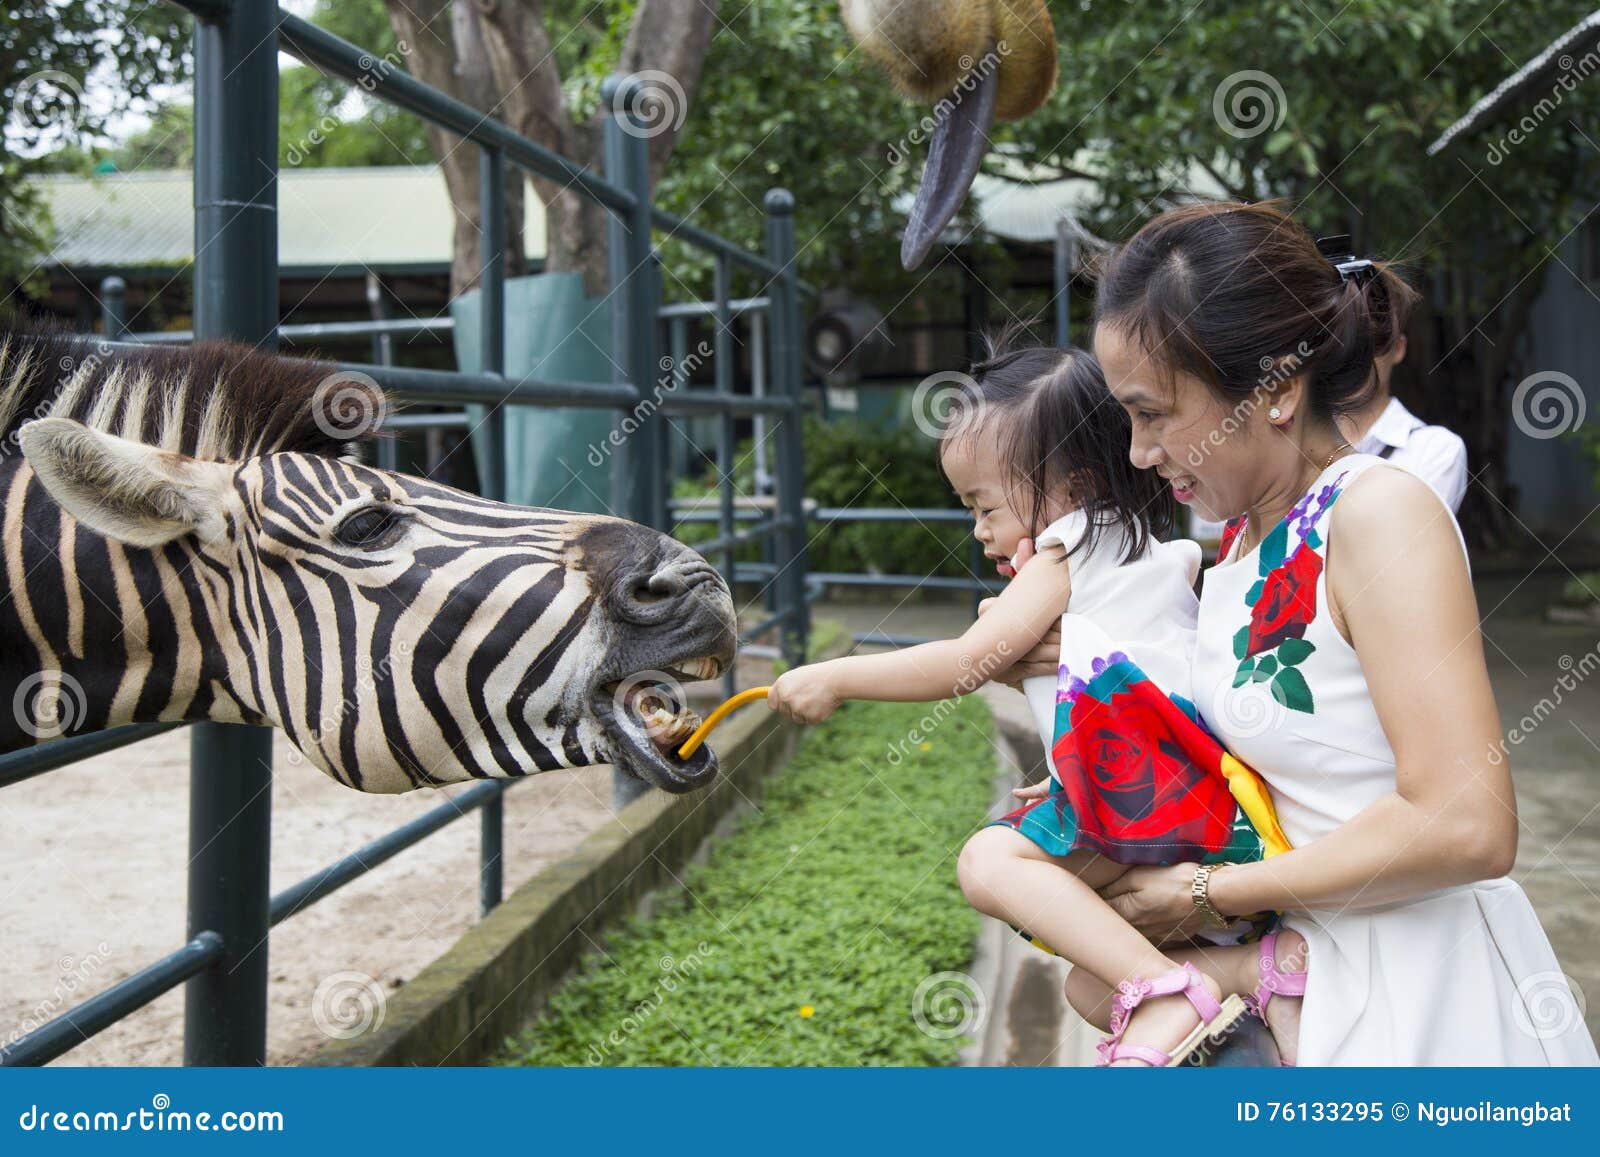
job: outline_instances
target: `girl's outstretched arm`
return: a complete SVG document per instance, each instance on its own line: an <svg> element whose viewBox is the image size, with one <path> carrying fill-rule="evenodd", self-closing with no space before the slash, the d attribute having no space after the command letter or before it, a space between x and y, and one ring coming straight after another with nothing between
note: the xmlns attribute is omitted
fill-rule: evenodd
<svg viewBox="0 0 1600 1157"><path fill-rule="evenodd" d="M926 702L967 694L1000 675L1044 636L1066 610L1070 595L1069 569L1063 547L1049 547L1026 563L990 608L957 639L936 641L883 654L852 656L798 668L781 675L768 694L768 706L799 722L814 723L824 720L846 699L906 702Z"/></svg>

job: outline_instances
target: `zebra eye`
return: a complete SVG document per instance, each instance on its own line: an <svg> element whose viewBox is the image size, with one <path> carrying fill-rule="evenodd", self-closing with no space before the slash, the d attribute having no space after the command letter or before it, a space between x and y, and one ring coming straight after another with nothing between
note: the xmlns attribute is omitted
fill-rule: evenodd
<svg viewBox="0 0 1600 1157"><path fill-rule="evenodd" d="M392 540L402 521L400 514L392 508L381 506L368 506L355 511L342 521L335 532L336 539L344 545L366 549L377 549L387 545Z"/></svg>

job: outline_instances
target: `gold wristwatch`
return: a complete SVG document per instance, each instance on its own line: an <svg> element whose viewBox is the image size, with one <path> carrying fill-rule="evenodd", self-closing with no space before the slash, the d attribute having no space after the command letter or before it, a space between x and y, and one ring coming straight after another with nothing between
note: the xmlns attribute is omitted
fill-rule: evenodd
<svg viewBox="0 0 1600 1157"><path fill-rule="evenodd" d="M1204 864L1196 868L1191 885L1191 898L1194 906L1206 919L1208 923L1218 927L1225 927L1230 923L1229 919L1221 914L1210 901L1208 894L1209 883L1213 871L1222 865Z"/></svg>

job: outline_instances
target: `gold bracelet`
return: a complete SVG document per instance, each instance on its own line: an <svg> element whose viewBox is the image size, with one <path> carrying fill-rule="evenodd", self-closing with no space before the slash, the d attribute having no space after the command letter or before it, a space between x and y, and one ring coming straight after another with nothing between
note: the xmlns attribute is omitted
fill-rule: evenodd
<svg viewBox="0 0 1600 1157"><path fill-rule="evenodd" d="M1194 906L1206 919L1208 923L1218 927L1226 927L1230 922L1228 918L1222 915L1210 901L1208 893L1210 880L1214 870L1223 865L1205 864L1196 868L1191 884L1191 898Z"/></svg>

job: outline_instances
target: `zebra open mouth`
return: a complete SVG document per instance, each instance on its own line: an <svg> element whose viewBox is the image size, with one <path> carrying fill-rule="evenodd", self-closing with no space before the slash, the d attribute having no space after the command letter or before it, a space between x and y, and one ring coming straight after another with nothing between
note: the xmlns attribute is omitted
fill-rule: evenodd
<svg viewBox="0 0 1600 1157"><path fill-rule="evenodd" d="M708 745L703 745L688 759L681 758L676 751L701 723L701 717L680 700L681 691L666 682L634 678L602 685L593 697L594 708L610 741L610 761L631 775L672 793L684 793L705 785L717 775L718 761ZM713 677L721 671L721 663L711 658L687 661L682 667L656 672L675 683L680 678L687 681Z"/></svg>

